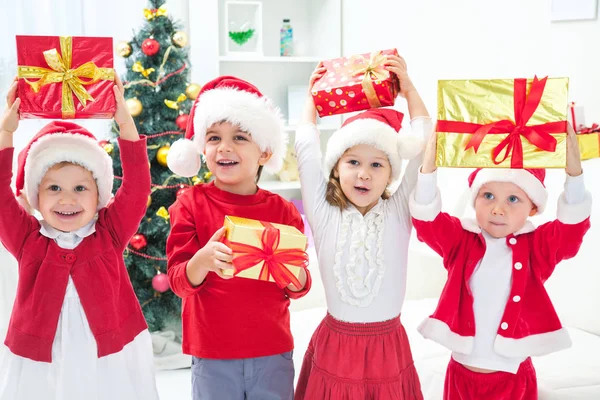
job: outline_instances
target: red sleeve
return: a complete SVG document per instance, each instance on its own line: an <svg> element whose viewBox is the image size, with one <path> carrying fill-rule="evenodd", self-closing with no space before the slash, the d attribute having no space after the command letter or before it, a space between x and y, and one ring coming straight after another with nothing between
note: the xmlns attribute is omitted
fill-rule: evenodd
<svg viewBox="0 0 600 400"><path fill-rule="evenodd" d="M124 250L132 236L137 232L140 222L146 212L148 197L151 193L151 181L146 144L146 138L143 137L136 141L129 141L118 138L123 174L123 182L114 197L114 202L100 213L99 220L105 223L116 243L119 248Z"/></svg>
<svg viewBox="0 0 600 400"><path fill-rule="evenodd" d="M171 230L166 242L167 266L167 272L171 288L176 295L183 298L193 295L200 291L203 286L202 284L196 287L193 287L187 276L186 270L187 264L197 251L202 248L198 237L194 219L192 214L179 199L169 209L171 225Z"/></svg>
<svg viewBox="0 0 600 400"><path fill-rule="evenodd" d="M532 261L532 268L544 283L552 274L556 266L560 261L572 258L577 254L582 243L584 236L591 226L589 217L584 220L576 224L566 224L556 220L544 224L537 228L533 234L533 243L531 247Z"/></svg>
<svg viewBox="0 0 600 400"><path fill-rule="evenodd" d="M413 223L418 239L426 244L443 258L443 262L446 269L450 270L452 263L450 262L452 255L456 250L464 237L465 232L459 219L448 214L440 212L433 221L424 221L413 218Z"/></svg>
<svg viewBox="0 0 600 400"><path fill-rule="evenodd" d="M286 203L287 207L289 211L287 220L284 224L296 227L299 230L304 234L304 224L300 213L292 203ZM309 291L312 284L312 279L310 273L307 267L306 272L307 278L306 283L304 287L301 291L292 291L287 288L288 287L284 288L285 294L291 299L298 299L305 296Z"/></svg>
<svg viewBox="0 0 600 400"><path fill-rule="evenodd" d="M19 204L11 188L12 168L12 164L14 148L5 148L0 151L0 200L2 203L0 210L0 239L7 250L18 260L25 241L31 231L39 227L39 224L34 216L29 215L27 211Z"/></svg>

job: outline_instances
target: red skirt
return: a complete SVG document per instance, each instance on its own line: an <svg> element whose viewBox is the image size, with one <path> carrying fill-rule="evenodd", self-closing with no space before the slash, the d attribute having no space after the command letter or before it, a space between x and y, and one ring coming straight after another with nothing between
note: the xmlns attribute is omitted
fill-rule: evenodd
<svg viewBox="0 0 600 400"><path fill-rule="evenodd" d="M336 320L328 313L313 335L303 360L295 395L295 400L354 400L358 399L399 400L423 400L419 379L413 361L408 339L399 317L387 321L372 323L349 323Z"/></svg>
<svg viewBox="0 0 600 400"><path fill-rule="evenodd" d="M538 400L538 395L536 373L530 358L527 358L520 366L516 374L501 371L487 374L475 372L468 369L453 359L450 360L445 377L444 400Z"/></svg>

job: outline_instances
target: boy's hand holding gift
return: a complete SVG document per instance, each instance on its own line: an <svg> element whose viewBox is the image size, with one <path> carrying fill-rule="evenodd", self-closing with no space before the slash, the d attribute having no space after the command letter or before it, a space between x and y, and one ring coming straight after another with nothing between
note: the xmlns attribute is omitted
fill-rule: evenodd
<svg viewBox="0 0 600 400"><path fill-rule="evenodd" d="M8 92L6 100L6 109L3 115L2 120L0 123L0 132L2 132L2 137L6 136L5 133L13 133L17 130L19 122L19 113L20 99L16 96L17 86L17 82L15 78ZM2 146L2 148L7 147L11 147L12 143L8 146Z"/></svg>

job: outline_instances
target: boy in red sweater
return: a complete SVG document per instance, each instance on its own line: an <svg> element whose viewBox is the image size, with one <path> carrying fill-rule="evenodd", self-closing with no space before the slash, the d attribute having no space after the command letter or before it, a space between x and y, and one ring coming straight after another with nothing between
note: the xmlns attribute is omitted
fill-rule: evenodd
<svg viewBox="0 0 600 400"><path fill-rule="evenodd" d="M192 355L192 383L193 399L292 399L294 371L292 357L293 341L290 329L289 299L298 299L308 292L311 282L308 270L300 276L301 288L291 284L283 290L271 282L228 277L221 270L232 269L232 250L222 243L224 216L229 215L291 225L303 232L303 222L297 209L278 195L260 189L256 184L263 169L274 173L281 168L285 153L286 139L279 110L251 84L235 77L222 76L206 84L196 100L191 113L185 139L174 143L167 158L170 169L180 176L195 176L200 166L200 153L204 154L205 160L215 179L210 184L197 185L180 196L169 210L172 227L167 241L168 275L172 290L182 298L183 352Z"/></svg>
<svg viewBox="0 0 600 400"><path fill-rule="evenodd" d="M585 189L578 142L573 129L568 125L567 156L565 190L558 200L557 219L535 228L527 218L543 211L547 201L547 192L544 185L545 169L517 169L483 168L472 173L469 180L476 221L460 220L441 211L441 200L436 185L436 139L434 134L427 148L416 188L410 198L410 208L418 238L443 257L444 266L448 271L448 279L435 312L419 326L420 333L453 351L446 373L444 395L445 400L472 400L487 399L534 400L538 398L536 374L530 357L543 355L569 347L571 343L568 333L561 324L543 285L560 261L575 257L585 234L590 229L591 195Z"/></svg>
<svg viewBox="0 0 600 400"><path fill-rule="evenodd" d="M130 282L122 254L145 213L150 184L145 138L140 138L123 96L123 87L117 77L114 91L117 102L115 122L119 125L123 183L110 206L113 181L112 160L89 131L70 121L53 121L46 125L19 154L16 184L17 196L43 216L41 222L20 206L11 189L13 137L19 122L19 103L16 83L10 88L7 100L9 108L0 122L0 239L8 251L17 259L19 267L18 287L4 348L0 349L0 400L30 399L57 400L95 399L100 400L158 399L154 375L151 338L140 306Z"/></svg>

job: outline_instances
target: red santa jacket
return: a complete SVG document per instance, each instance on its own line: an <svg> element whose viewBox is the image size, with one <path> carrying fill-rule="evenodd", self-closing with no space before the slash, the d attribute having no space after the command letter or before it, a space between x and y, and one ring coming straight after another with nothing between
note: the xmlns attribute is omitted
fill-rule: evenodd
<svg viewBox="0 0 600 400"><path fill-rule="evenodd" d="M558 219L534 228L529 221L524 228L506 238L507 245L513 249L512 287L494 343L494 349L498 354L508 357L520 357L539 356L570 347L571 341L567 331L563 328L544 286L544 282L551 276L555 267L560 261L574 257L578 252L584 236L590 227L591 199L589 195L582 204L568 205L562 195L558 203ZM476 329L474 320L473 301L469 281L476 267L486 252L485 240L480 229L476 224L463 221L442 212L439 191L434 201L427 206L416 202L413 193L409 202L418 239L426 243L443 258L443 263L449 275L436 309L432 315L420 324L418 330L423 336L431 339L458 353L471 354Z"/></svg>
<svg viewBox="0 0 600 400"><path fill-rule="evenodd" d="M99 211L95 233L87 237L73 250L62 249L55 242L40 233L40 224L34 216L28 214L18 203L11 189L11 170L14 148L7 148L0 151L0 201L3 206L0 215L0 238L5 247L18 261L19 277L16 296L5 342L6 346L15 354L35 361L52 362L52 347L69 278L71 276L98 347L98 358L118 352L147 327L143 314L130 282L122 254L145 212L147 200L150 193L150 177L146 148L146 139L134 142L119 140L124 176L123 183L110 206Z"/></svg>

